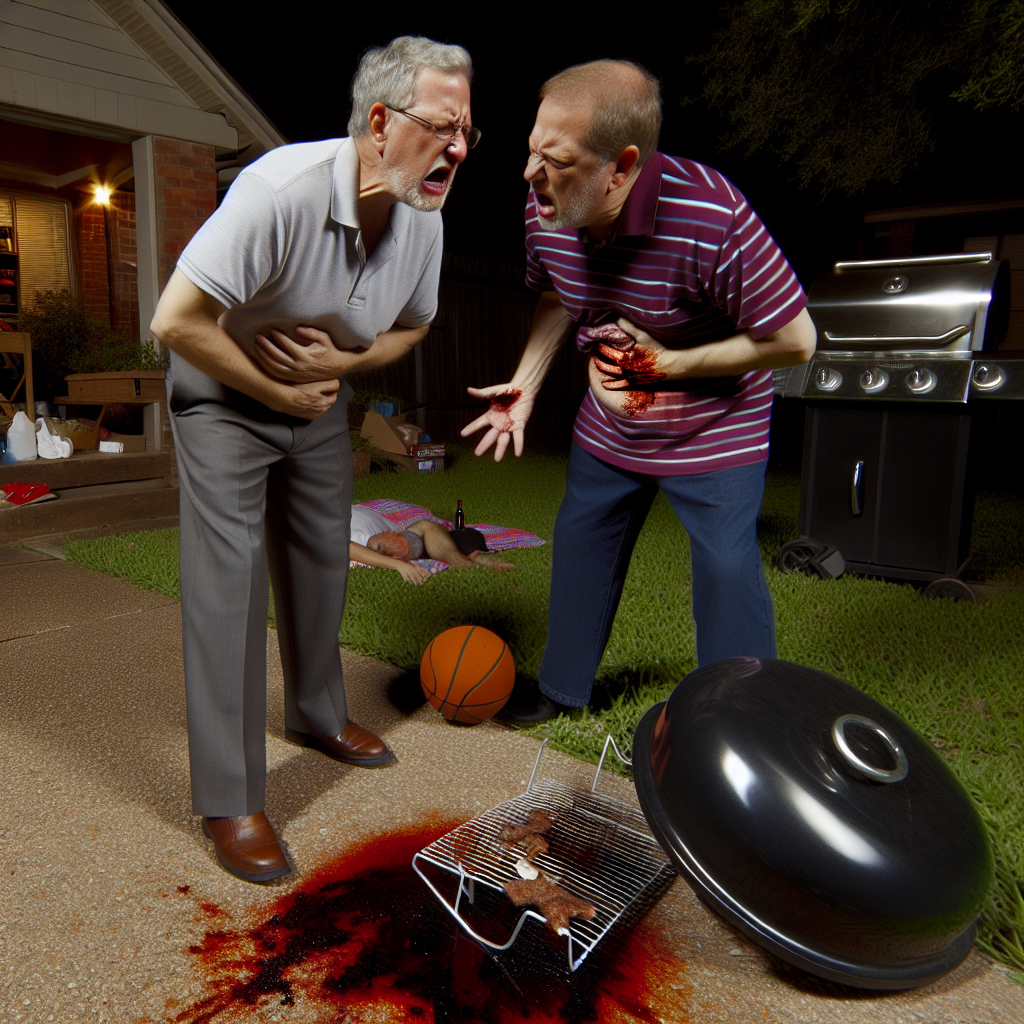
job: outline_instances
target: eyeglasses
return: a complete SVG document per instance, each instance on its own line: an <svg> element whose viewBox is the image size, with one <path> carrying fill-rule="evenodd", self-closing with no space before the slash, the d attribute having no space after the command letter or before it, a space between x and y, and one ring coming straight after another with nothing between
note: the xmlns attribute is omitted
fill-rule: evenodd
<svg viewBox="0 0 1024 1024"><path fill-rule="evenodd" d="M459 132L464 136L468 149L474 148L480 140L482 132L477 128L466 125L457 125L451 124L439 126L430 121L404 110L386 107L393 112L402 114L417 122L434 132L438 139L449 145Z"/></svg>

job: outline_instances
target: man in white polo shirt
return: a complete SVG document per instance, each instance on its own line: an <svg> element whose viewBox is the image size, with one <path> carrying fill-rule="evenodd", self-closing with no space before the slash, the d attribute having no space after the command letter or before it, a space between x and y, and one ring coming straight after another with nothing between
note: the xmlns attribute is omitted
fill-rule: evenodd
<svg viewBox="0 0 1024 1024"><path fill-rule="evenodd" d="M442 246L441 208L458 166L480 137L470 120L471 61L465 49L403 36L364 55L352 84L351 138L279 147L245 169L184 252L158 306L151 330L173 353L168 390L181 484L181 573L184 653L193 805L224 869L248 881L265 882L291 870L265 813L265 659L268 576L272 579L285 682L286 738L350 765L376 768L395 759L382 740L348 719L337 639L347 581L352 462L347 423L348 374L383 366L401 357L425 336L436 309Z"/></svg>

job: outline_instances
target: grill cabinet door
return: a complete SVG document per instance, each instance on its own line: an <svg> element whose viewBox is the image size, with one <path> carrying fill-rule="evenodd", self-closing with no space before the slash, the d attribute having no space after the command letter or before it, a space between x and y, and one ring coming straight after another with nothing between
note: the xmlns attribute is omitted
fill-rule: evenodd
<svg viewBox="0 0 1024 1024"><path fill-rule="evenodd" d="M852 571L869 572L876 568L880 574L895 578L920 579L956 574L968 556L974 493L967 479L970 415L955 409L902 408L867 402L856 405L809 406L806 417L800 517L800 535L837 546ZM859 515L855 513L852 492L855 467L863 461Z"/></svg>
<svg viewBox="0 0 1024 1024"><path fill-rule="evenodd" d="M832 405L826 406L809 406L806 414L800 516L800 532L802 536L836 546L847 561L872 562L882 423L879 413L870 408ZM860 511L855 513L852 493L855 470L863 462L859 489Z"/></svg>
<svg viewBox="0 0 1024 1024"><path fill-rule="evenodd" d="M970 415L949 411L891 410L883 414L882 463L875 562L885 566L896 566L955 575L968 554L973 496L965 491Z"/></svg>

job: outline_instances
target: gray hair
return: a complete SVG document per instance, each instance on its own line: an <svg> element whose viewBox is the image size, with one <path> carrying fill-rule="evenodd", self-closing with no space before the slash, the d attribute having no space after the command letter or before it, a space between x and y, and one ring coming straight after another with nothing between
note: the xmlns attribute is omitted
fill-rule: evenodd
<svg viewBox="0 0 1024 1024"><path fill-rule="evenodd" d="M387 46L370 49L362 56L351 86L352 107L348 125L349 135L354 138L362 137L369 132L369 113L374 104L379 102L394 110L403 110L414 101L417 82L421 73L427 69L461 74L471 83L474 69L469 53L462 46L439 43L424 37L402 36L391 41Z"/></svg>
<svg viewBox="0 0 1024 1024"><path fill-rule="evenodd" d="M567 68L546 81L541 89L540 98L558 99L573 105L593 105L593 116L583 146L606 161L617 161L626 148L634 144L639 151L638 165L643 165L656 149L662 120L660 84L653 74L635 62L620 60L600 60Z"/></svg>

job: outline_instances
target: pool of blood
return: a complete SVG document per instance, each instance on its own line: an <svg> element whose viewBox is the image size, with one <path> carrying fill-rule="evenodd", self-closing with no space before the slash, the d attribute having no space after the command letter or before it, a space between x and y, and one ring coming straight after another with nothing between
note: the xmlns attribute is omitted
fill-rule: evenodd
<svg viewBox="0 0 1024 1024"><path fill-rule="evenodd" d="M567 971L564 940L530 920L509 952L494 955L462 932L411 868L411 856L458 823L433 821L409 830L388 834L360 844L308 876L279 900L255 913L251 922L231 929L216 906L203 903L202 910L219 925L189 950L207 981L207 993L169 1020L182 1024L227 1024L259 1006L304 1006L304 1018L327 1022L389 1019L437 1024L511 1024L515 1022L577 1024L609 1020L682 1023L690 1018L680 984L686 963L669 954L655 927L614 928L574 974ZM657 1015L651 1001L668 993L671 979L671 1016Z"/></svg>

